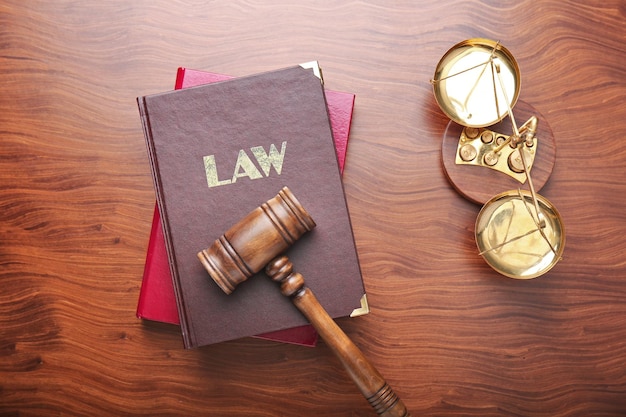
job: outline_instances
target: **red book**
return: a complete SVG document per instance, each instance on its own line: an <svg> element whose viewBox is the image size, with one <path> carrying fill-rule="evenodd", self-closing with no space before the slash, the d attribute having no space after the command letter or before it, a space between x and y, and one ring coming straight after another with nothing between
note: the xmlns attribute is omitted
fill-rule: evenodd
<svg viewBox="0 0 626 417"><path fill-rule="evenodd" d="M155 207L142 284L137 310L137 317L149 320L174 324L180 324L164 237L158 207ZM355 95L349 93L326 90L326 97L329 114L340 170L344 167ZM255 336L265 339L314 347L317 340L317 333L311 325L305 325ZM174 89L180 89L230 79L230 76L183 68L179 68Z"/></svg>

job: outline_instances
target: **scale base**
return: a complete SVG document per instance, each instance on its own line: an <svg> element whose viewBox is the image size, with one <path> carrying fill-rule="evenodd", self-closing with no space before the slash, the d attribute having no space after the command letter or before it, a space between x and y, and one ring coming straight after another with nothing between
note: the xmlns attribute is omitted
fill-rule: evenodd
<svg viewBox="0 0 626 417"><path fill-rule="evenodd" d="M524 178L520 178L515 172L508 173L500 172L489 167L474 164L458 163L460 147L459 143L461 138L465 136L464 127L450 120L443 135L442 150L442 163L443 169L452 186L465 198L477 204L484 204L495 195L507 190L523 188L525 184ZM531 105L522 101L518 101L514 109L514 115L518 123L523 123L533 115L538 119L534 160L530 171L532 176L534 188L537 192L543 187L551 175L556 159L556 145L554 136L550 127L544 117ZM486 130L500 133L507 136L513 133L513 127L508 117L502 121L486 128Z"/></svg>

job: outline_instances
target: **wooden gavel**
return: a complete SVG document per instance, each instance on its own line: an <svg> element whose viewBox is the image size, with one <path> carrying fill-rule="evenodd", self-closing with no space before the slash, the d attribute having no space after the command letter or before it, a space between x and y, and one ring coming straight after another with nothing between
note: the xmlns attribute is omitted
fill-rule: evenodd
<svg viewBox="0 0 626 417"><path fill-rule="evenodd" d="M313 229L317 225L286 186L275 197L258 207L237 223L208 248L198 253L198 257L212 278L226 294L230 294L238 285L264 268L269 277L280 284L282 294L288 297L310 322L341 362L363 395L379 415L387 417L411 417L406 407L380 374L322 307L312 291L306 286L302 275L293 271L293 264L284 256L279 256L305 233Z"/></svg>

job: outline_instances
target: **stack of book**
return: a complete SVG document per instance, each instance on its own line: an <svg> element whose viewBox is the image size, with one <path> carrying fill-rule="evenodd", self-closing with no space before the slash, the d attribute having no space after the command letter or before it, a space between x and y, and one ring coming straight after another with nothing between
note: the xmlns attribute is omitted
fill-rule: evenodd
<svg viewBox="0 0 626 417"><path fill-rule="evenodd" d="M314 63L239 78L183 68L178 70L174 91L137 98L150 159L157 197L137 312L139 318L181 325L185 347L191 348L247 336L253 336L314 347L318 334L266 276L253 277L231 295L224 294L205 272L196 256L248 212L276 194L286 184L317 222L317 227L290 248L287 254L332 317L366 313L365 295L340 175L344 167L354 101L354 94L324 90L319 69Z"/></svg>

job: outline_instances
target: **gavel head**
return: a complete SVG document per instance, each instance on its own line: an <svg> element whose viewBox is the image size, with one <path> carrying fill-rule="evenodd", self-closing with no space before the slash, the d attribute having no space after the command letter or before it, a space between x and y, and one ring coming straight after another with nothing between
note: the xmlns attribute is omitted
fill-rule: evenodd
<svg viewBox="0 0 626 417"><path fill-rule="evenodd" d="M288 188L284 187L277 195L251 212L232 227L218 239L208 248L198 253L198 257L209 274L225 293L230 294L238 284L246 280L261 270L274 258L282 253L305 233L313 229L316 225L310 215L302 206Z"/></svg>

